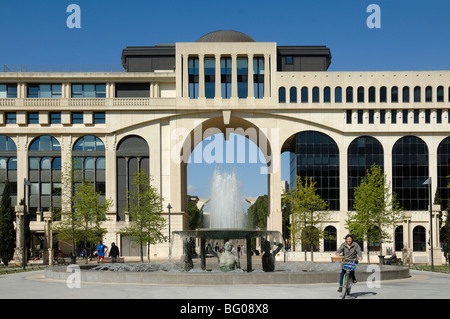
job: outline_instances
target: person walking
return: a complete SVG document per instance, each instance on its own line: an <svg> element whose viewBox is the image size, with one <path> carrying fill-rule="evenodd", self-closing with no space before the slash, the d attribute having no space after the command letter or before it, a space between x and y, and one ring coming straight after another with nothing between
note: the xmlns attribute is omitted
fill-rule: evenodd
<svg viewBox="0 0 450 319"><path fill-rule="evenodd" d="M98 255L98 262L102 264L103 264L103 260L105 256L105 254L108 249L109 248L105 245L101 243L103 242L99 240L97 243L97 248L96 248Z"/></svg>
<svg viewBox="0 0 450 319"><path fill-rule="evenodd" d="M119 256L119 249L115 244L113 241L111 244L111 248L109 253L109 257L113 258L112 259L112 263L116 263Z"/></svg>

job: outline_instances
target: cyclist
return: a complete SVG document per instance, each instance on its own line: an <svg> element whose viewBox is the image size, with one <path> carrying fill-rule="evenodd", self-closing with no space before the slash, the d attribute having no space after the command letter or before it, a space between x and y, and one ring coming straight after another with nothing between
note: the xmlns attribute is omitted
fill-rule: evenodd
<svg viewBox="0 0 450 319"><path fill-rule="evenodd" d="M351 259L356 259L356 263L362 260L362 252L360 247L359 244L353 241L353 236L349 234L345 236L345 242L341 244L339 248L336 252L336 256L341 256L339 255L343 254L344 258ZM344 268L341 271L339 285L338 292L342 292L343 279L345 272ZM353 283L357 283L355 275L353 270L352 272L351 270L350 275L353 279Z"/></svg>

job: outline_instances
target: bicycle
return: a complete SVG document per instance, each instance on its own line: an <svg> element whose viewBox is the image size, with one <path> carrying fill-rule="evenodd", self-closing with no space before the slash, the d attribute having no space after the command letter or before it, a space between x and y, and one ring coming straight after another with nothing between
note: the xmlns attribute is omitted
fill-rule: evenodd
<svg viewBox="0 0 450 319"><path fill-rule="evenodd" d="M343 278L343 282L341 294L341 298L344 299L348 295L350 295L351 288L353 283L353 280L350 274L352 271L354 272L356 268L356 259L344 259L343 262L342 268L345 269L345 273Z"/></svg>

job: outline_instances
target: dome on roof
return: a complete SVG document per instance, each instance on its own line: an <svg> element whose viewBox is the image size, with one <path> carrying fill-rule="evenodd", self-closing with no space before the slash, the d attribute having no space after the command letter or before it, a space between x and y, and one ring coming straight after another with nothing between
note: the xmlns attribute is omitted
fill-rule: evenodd
<svg viewBox="0 0 450 319"><path fill-rule="evenodd" d="M256 42L254 39L243 33L238 31L228 30L221 30L217 31L211 32L203 36L196 41L197 42Z"/></svg>

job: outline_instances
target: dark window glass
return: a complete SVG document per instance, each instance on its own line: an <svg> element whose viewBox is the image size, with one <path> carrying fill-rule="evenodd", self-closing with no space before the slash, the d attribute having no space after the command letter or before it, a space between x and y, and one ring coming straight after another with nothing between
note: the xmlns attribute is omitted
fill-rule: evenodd
<svg viewBox="0 0 450 319"><path fill-rule="evenodd" d="M227 99L231 98L231 92L232 88L231 84L232 70L232 62L231 58L226 57L228 58L221 58L221 94L222 98Z"/></svg>
<svg viewBox="0 0 450 319"><path fill-rule="evenodd" d="M319 101L320 98L319 93L319 89L318 87L314 87L312 92L313 96L313 103L319 103L320 99Z"/></svg>
<svg viewBox="0 0 450 319"><path fill-rule="evenodd" d="M342 101L342 88L340 87L336 87L335 90L335 103L341 103Z"/></svg>
<svg viewBox="0 0 450 319"><path fill-rule="evenodd" d="M348 209L353 211L354 197L354 189L360 185L361 178L365 176L368 169L374 164L384 169L384 154L382 145L377 139L367 136L362 136L352 141L347 151L348 165Z"/></svg>
<svg viewBox="0 0 450 319"><path fill-rule="evenodd" d="M205 88L205 97L208 98L214 98L215 96L215 58L205 58L204 61L204 66Z"/></svg>
<svg viewBox="0 0 450 319"><path fill-rule="evenodd" d="M84 122L83 116L83 112L72 112L72 124L83 124Z"/></svg>
<svg viewBox="0 0 450 319"><path fill-rule="evenodd" d="M376 95L375 90L376 92L375 87L370 87L369 90L369 103L375 103Z"/></svg>
<svg viewBox="0 0 450 319"><path fill-rule="evenodd" d="M437 186L441 200L441 207L445 208L448 207L448 201L450 197L450 190L447 186L449 183L448 176L450 176L450 137L446 137L439 145L437 151L437 176L438 180L437 182Z"/></svg>
<svg viewBox="0 0 450 319"><path fill-rule="evenodd" d="M279 103L285 103L286 101L286 89L284 87L280 87L279 90Z"/></svg>
<svg viewBox="0 0 450 319"><path fill-rule="evenodd" d="M50 124L61 124L61 113L59 112L51 112L50 115Z"/></svg>
<svg viewBox="0 0 450 319"><path fill-rule="evenodd" d="M247 58L237 58L237 79L238 83L237 87L238 91L238 98L247 98L248 94L248 62Z"/></svg>
<svg viewBox="0 0 450 319"><path fill-rule="evenodd" d="M391 88L391 102L393 103L397 103L398 101L398 87L395 86Z"/></svg>
<svg viewBox="0 0 450 319"><path fill-rule="evenodd" d="M349 103L353 103L353 88L351 87L347 87L346 90L346 102Z"/></svg>
<svg viewBox="0 0 450 319"><path fill-rule="evenodd" d="M405 86L404 88L403 86L403 90L402 94L403 96L402 100L404 103L408 103L410 100L410 96L409 98L410 92L409 87Z"/></svg>
<svg viewBox="0 0 450 319"><path fill-rule="evenodd" d="M428 147L420 138L413 136L405 136L396 142L393 148L392 154L393 184L393 190L396 194L402 208L406 210L426 210L428 206L428 192L427 188L423 183L429 176L428 151Z"/></svg>
<svg viewBox="0 0 450 319"><path fill-rule="evenodd" d="M94 112L94 124L105 124L105 112Z"/></svg>
<svg viewBox="0 0 450 319"><path fill-rule="evenodd" d="M290 103L297 103L297 88L295 87L291 87L290 90Z"/></svg>
<svg viewBox="0 0 450 319"><path fill-rule="evenodd" d="M301 92L301 102L304 103L308 103L308 88L306 87L302 87Z"/></svg>
<svg viewBox="0 0 450 319"><path fill-rule="evenodd" d="M413 230L413 251L426 251L426 232L424 227L422 226L416 226Z"/></svg>
<svg viewBox="0 0 450 319"><path fill-rule="evenodd" d="M437 89L437 102L443 102L444 100L444 90L443 86L439 86Z"/></svg>
<svg viewBox="0 0 450 319"><path fill-rule="evenodd" d="M432 102L432 88L431 86L427 86L425 90L425 101L428 102Z"/></svg>
<svg viewBox="0 0 450 319"><path fill-rule="evenodd" d="M189 82L189 97L192 99L197 99L199 94L199 59L197 58L189 58L188 61L188 70L189 76L188 74Z"/></svg>
<svg viewBox="0 0 450 319"><path fill-rule="evenodd" d="M316 183L317 192L322 198L328 202L328 208L331 210L339 210L339 151L337 145L332 138L325 134L313 131L307 131L296 134L295 154L297 158L296 172L302 179L311 177Z"/></svg>
<svg viewBox="0 0 450 319"><path fill-rule="evenodd" d="M387 102L387 88L383 86L383 87L380 88L380 103L384 103Z"/></svg>
<svg viewBox="0 0 450 319"><path fill-rule="evenodd" d="M254 89L254 94L255 98L263 98L264 96L264 58L262 57L257 57L253 59L253 67Z"/></svg>
<svg viewBox="0 0 450 319"><path fill-rule="evenodd" d="M418 86L417 85L414 89L414 102L421 102L421 88Z"/></svg>
<svg viewBox="0 0 450 319"><path fill-rule="evenodd" d="M37 112L30 112L27 114L28 118L28 124L39 124L39 113Z"/></svg>
<svg viewBox="0 0 450 319"><path fill-rule="evenodd" d="M364 87L358 87L357 92L357 102L359 103L363 103L364 101Z"/></svg>

